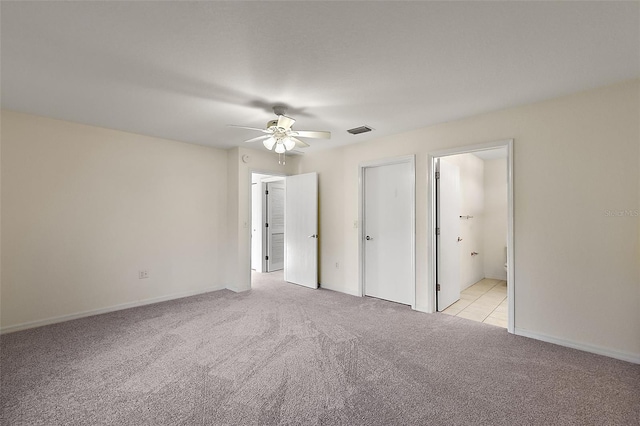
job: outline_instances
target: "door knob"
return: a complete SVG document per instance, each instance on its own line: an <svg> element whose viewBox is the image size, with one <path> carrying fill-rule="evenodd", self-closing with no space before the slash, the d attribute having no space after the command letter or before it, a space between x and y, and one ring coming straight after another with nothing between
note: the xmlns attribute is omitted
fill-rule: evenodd
<svg viewBox="0 0 640 426"><path fill-rule="evenodd" d="M373 240L373 238L369 236L366 236L366 240Z"/></svg>
<svg viewBox="0 0 640 426"><path fill-rule="evenodd" d="M309 238L318 238L318 235L317 234L313 234L309 236L307 237Z"/></svg>

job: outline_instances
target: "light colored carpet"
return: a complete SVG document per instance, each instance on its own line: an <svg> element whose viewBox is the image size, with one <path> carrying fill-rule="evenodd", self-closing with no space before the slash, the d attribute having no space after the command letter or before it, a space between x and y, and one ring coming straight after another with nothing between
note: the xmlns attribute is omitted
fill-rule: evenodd
<svg viewBox="0 0 640 426"><path fill-rule="evenodd" d="M442 314L429 315L412 311L409 307L370 298L359 298L325 290L312 290L281 282L272 274L250 292L238 294L226 290L145 307L137 308L1 336L1 424L6 425L268 425L273 424L412 425L640 425L640 366L508 334L504 329Z"/></svg>

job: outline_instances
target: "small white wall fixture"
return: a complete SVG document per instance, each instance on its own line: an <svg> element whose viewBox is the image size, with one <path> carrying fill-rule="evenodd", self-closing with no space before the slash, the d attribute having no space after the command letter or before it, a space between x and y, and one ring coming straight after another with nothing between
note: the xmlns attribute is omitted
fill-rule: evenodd
<svg viewBox="0 0 640 426"><path fill-rule="evenodd" d="M513 139L504 140L460 147L432 152L428 154L428 176L427 223L428 263L428 282L427 313L436 313L436 267L437 263L436 250L436 190L435 185L436 159L452 155L471 153L499 148L506 148L507 154L508 218L507 251L508 264L507 273L508 288L507 292L508 306L508 320L507 329L510 334L515 332L515 290L516 284L515 275L514 236L513 155Z"/></svg>
<svg viewBox="0 0 640 426"><path fill-rule="evenodd" d="M365 295L365 258L364 249L366 226L364 215L365 201L365 170L370 167L376 167L396 164L409 163L411 171L410 187L411 223L411 252L410 256L411 264L411 273L410 278L412 289L411 305L412 309L416 310L416 272L415 249L415 158L414 155L403 156L371 161L365 162L359 164L359 210L358 229L359 241L358 245L359 257L359 294L361 297Z"/></svg>

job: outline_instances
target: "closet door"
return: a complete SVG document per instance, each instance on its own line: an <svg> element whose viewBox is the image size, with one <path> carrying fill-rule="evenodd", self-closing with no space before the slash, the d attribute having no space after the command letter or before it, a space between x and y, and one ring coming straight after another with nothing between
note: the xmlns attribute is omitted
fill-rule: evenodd
<svg viewBox="0 0 640 426"><path fill-rule="evenodd" d="M285 226L285 184L280 182L265 183L266 188L267 222L268 225L266 229L267 241L267 272L271 272L284 269L284 248Z"/></svg>

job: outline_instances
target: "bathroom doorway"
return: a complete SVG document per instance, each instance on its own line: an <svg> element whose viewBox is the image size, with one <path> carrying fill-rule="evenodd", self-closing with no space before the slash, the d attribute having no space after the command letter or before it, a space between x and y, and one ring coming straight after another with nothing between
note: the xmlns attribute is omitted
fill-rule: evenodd
<svg viewBox="0 0 640 426"><path fill-rule="evenodd" d="M506 328L512 333L514 328L513 307L514 282L513 277L513 253L512 140L497 143L438 152L430 155L430 174L433 178L430 187L429 223L433 229L431 241L432 254L430 258L433 310L447 314Z"/></svg>

